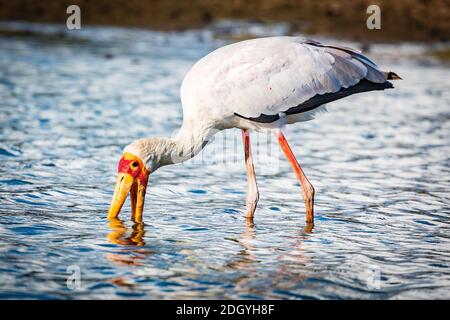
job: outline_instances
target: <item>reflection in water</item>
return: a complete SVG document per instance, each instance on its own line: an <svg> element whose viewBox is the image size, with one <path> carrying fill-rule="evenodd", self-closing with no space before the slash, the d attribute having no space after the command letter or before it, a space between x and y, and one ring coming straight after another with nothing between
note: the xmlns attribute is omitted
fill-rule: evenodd
<svg viewBox="0 0 450 320"><path fill-rule="evenodd" d="M256 240L257 232L253 220L246 219L245 224L245 230L235 241L241 245L242 249L236 255L233 261L226 264L224 268L239 271L246 271L235 279L235 289L242 294L250 294L273 289L275 287L285 290L289 290L311 275L312 271L307 269L307 265L311 263L311 258L303 253L307 251L303 242L312 231L313 227L312 223L307 224L304 228L294 240L291 247L273 248L268 249L273 252L281 251L283 254L274 254L275 260L275 268L271 273L269 277L261 279L260 270L262 261L257 257L268 248L260 247L261 243Z"/></svg>
<svg viewBox="0 0 450 320"><path fill-rule="evenodd" d="M314 226L313 223L308 223L298 235L294 237L292 246L285 252L277 256L280 263L276 273L274 274L273 281L277 283L277 287L287 291L291 290L297 286L303 281L311 277L313 272L307 267L312 264L312 258L307 255L308 249L304 242L307 241L307 237L311 233Z"/></svg>
<svg viewBox="0 0 450 320"><path fill-rule="evenodd" d="M250 267L255 261L255 255L251 252L254 248L251 241L255 239L255 226L253 220L247 218L245 222L245 231L235 241L239 243L243 248L236 254L235 259L225 265L225 267L233 269L248 269L252 268Z"/></svg>
<svg viewBox="0 0 450 320"><path fill-rule="evenodd" d="M145 245L143 238L145 234L145 224L141 222L137 222L133 224L130 235L128 229L123 221L117 218L110 219L109 226L111 230L107 237L110 242L124 247L119 247L119 253L107 253L107 259L115 264L124 265L133 265L137 266L142 265L146 255L151 254L151 250L138 248Z"/></svg>
<svg viewBox="0 0 450 320"><path fill-rule="evenodd" d="M123 221L118 218L113 218L115 219L110 219L109 227L112 231L108 234L108 238L112 243L122 245L128 245L143 246L146 244L143 240L145 233L145 226L143 222L135 222L132 227L132 231L130 236L126 237L128 229Z"/></svg>
<svg viewBox="0 0 450 320"><path fill-rule="evenodd" d="M232 239L242 246L242 249L238 251L232 261L224 265L225 269L228 269L239 272L237 277L235 278L234 283L237 292L244 293L251 293L251 280L254 279L257 273L257 266L255 265L258 261L254 252L255 248L253 243L255 239L255 225L252 219L247 218L245 222L245 231L236 239Z"/></svg>

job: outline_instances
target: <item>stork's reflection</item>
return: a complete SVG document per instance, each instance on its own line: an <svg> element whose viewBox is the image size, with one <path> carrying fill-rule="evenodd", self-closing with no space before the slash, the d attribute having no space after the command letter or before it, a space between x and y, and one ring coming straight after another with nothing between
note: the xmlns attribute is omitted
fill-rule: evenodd
<svg viewBox="0 0 450 320"><path fill-rule="evenodd" d="M245 230L236 241L242 246L242 250L239 251L234 260L231 261L225 266L232 269L245 269L252 265L255 261L255 256L253 252L254 247L251 242L255 239L255 225L252 219L246 219L245 226Z"/></svg>
<svg viewBox="0 0 450 320"><path fill-rule="evenodd" d="M113 218L115 219L110 219L109 226L112 231L108 234L108 238L112 243L122 245L130 245L141 246L145 245L143 238L145 234L145 226L143 222L135 222L131 228L131 232L129 236L127 236L128 232L128 229L123 221L117 218Z"/></svg>
<svg viewBox="0 0 450 320"><path fill-rule="evenodd" d="M312 275L311 271L307 267L312 264L312 259L307 253L307 248L304 242L310 235L313 231L313 224L309 223L296 234L288 238L291 245L288 246L288 251L283 245L283 250L279 250L275 244L271 244L274 256L276 256L276 262L271 271L267 272L260 264L259 255L267 250L263 242L256 239L258 231L252 220L246 220L245 229L235 241L243 248L237 252L232 260L225 265L225 269L237 271L235 282L236 290L242 294L256 294L277 288L287 290L296 286Z"/></svg>
<svg viewBox="0 0 450 320"><path fill-rule="evenodd" d="M123 265L129 265L141 266L145 256L152 253L152 251L141 247L145 246L144 238L145 234L145 224L142 222L137 222L133 224L131 228L128 228L122 220L116 218L110 220L109 224L110 232L107 237L110 242L121 246L116 253L108 253L106 258L114 264Z"/></svg>

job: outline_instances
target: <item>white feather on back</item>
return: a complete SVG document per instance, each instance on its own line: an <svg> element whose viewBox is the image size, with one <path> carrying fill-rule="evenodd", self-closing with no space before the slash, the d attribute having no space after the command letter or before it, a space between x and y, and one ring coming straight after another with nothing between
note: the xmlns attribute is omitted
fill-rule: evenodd
<svg viewBox="0 0 450 320"><path fill-rule="evenodd" d="M311 41L306 41L297 37L270 37L244 41L219 48L198 61L187 74L182 84L181 95L185 118L200 117L217 123L231 121L236 113L245 117L256 118L262 114L275 115L298 105L319 94L332 93L356 84L363 78L379 83L386 81L386 75L369 59L352 49L327 46ZM289 116L286 121L290 123L310 119L316 112L311 112L302 116ZM220 125L227 127L226 122Z"/></svg>

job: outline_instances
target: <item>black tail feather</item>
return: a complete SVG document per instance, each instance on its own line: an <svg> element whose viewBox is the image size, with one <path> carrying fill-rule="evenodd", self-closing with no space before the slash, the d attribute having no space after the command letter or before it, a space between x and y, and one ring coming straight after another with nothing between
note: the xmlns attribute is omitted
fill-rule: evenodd
<svg viewBox="0 0 450 320"><path fill-rule="evenodd" d="M402 80L402 78L394 72L390 71L389 73L388 71L387 80Z"/></svg>

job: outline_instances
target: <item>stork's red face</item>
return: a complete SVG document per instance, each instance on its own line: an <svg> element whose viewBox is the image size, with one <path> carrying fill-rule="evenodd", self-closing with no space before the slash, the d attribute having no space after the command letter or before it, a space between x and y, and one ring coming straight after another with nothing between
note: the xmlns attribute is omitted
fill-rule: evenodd
<svg viewBox="0 0 450 320"><path fill-rule="evenodd" d="M118 175L114 193L108 215L109 219L117 218L129 192L130 194L131 205L132 213L132 219L139 222L142 221L142 215L147 184L148 182L149 172L144 165L141 159L130 153L124 153L118 164Z"/></svg>

